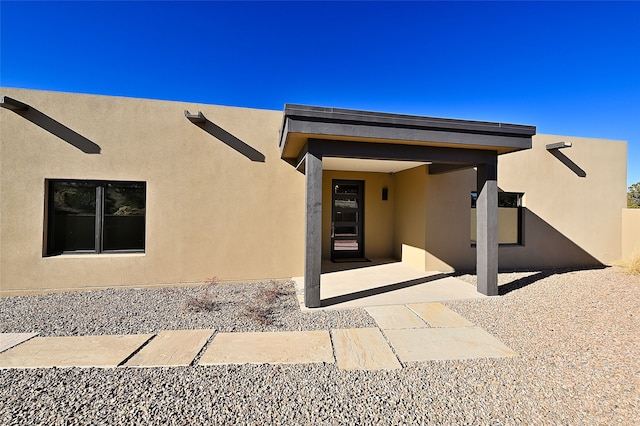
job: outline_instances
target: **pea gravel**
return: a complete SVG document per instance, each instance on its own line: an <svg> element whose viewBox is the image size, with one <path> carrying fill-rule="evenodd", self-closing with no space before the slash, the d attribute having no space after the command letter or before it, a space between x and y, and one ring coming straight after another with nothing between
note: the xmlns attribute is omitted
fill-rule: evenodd
<svg viewBox="0 0 640 426"><path fill-rule="evenodd" d="M290 365L253 365L143 369L45 369L0 371L0 424L453 424L486 425L547 424L576 425L640 425L640 277L628 276L613 268L578 271L564 270L499 274L503 296L483 300L446 302L448 306L494 335L521 355L514 358L465 360L405 364L403 370L368 372L340 372L334 364ZM38 331L46 335L145 333L164 329L205 327L226 331L318 329L371 326L373 322L363 310L299 313L290 283L260 283L215 288L217 304L212 311L197 311L185 306L190 297L203 294L206 289L111 290L1 299L0 325L3 331ZM274 312L248 312L256 300L267 301ZM460 279L474 285L474 275L460 275Z"/></svg>
<svg viewBox="0 0 640 426"><path fill-rule="evenodd" d="M0 299L0 331L5 332L38 332L44 336L156 333L162 330L207 328L223 332L319 330L332 328L375 327L375 322L364 310L301 312L295 294L294 283L289 281L281 282L269 282L246 284L224 284L190 287L132 289L116 289L13 297Z"/></svg>

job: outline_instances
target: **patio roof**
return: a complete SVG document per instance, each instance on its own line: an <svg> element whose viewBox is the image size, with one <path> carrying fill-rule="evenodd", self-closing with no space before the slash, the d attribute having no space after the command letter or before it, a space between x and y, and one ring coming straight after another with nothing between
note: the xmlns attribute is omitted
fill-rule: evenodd
<svg viewBox="0 0 640 426"><path fill-rule="evenodd" d="M535 126L405 115L287 104L285 108L279 143L282 158L305 175L306 194L304 300L307 307L321 307L322 211L322 178L327 159L346 159L400 162L429 164L428 169L429 174L445 173L476 166L478 200L476 206L477 224L476 261L478 278L477 289L483 295L497 295L498 248L497 227L497 179L498 155L532 148L532 137L536 132ZM336 167L347 167L346 163Z"/></svg>
<svg viewBox="0 0 640 426"><path fill-rule="evenodd" d="M282 158L295 166L299 166L309 140L321 140L342 141L344 149L332 156L347 158L370 158L385 159L379 154L369 155L365 145L359 147L348 142L394 145L397 152L398 145L421 147L431 147L491 151L502 154L531 148L531 138L536 132L535 126L420 116L287 104L284 109L284 114L279 143ZM410 162L409 158L393 158ZM409 148L410 153L418 150Z"/></svg>

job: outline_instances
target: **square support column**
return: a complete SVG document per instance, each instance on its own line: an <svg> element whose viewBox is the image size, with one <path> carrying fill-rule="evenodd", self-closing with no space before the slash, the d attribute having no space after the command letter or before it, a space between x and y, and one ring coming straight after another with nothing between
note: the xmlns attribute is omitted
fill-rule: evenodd
<svg viewBox="0 0 640 426"><path fill-rule="evenodd" d="M494 162L487 164L480 164L477 168L477 192L478 196L476 205L477 221L477 241L476 245L477 263L477 291L488 296L498 295L498 220L497 154Z"/></svg>
<svg viewBox="0 0 640 426"><path fill-rule="evenodd" d="M321 156L308 152L305 157L306 193L305 262L304 287L304 298L305 306L311 308L316 307L320 307L320 290L322 247L322 160Z"/></svg>

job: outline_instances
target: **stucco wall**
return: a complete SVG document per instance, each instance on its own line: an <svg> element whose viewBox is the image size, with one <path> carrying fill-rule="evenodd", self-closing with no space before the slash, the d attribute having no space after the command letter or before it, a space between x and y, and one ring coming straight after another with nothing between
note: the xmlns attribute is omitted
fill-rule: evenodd
<svg viewBox="0 0 640 426"><path fill-rule="evenodd" d="M498 207L498 242L501 244L518 244L518 218L519 214L517 208L510 208ZM471 241L475 243L477 236L477 212L475 208L471 208L471 223L470 225Z"/></svg>
<svg viewBox="0 0 640 426"><path fill-rule="evenodd" d="M500 264L516 267L541 266L545 267L608 264L620 258L621 228L620 210L626 206L626 142L609 140L547 135L535 135L532 149L499 157L498 182L500 189L509 192L524 192L525 215L524 220L524 247L506 247L500 250ZM559 150L560 159L545 149L547 144L561 141L571 142L574 146Z"/></svg>
<svg viewBox="0 0 640 426"><path fill-rule="evenodd" d="M625 209L622 210L622 246L621 259L627 259L632 257L632 256L640 254L640 209Z"/></svg>
<svg viewBox="0 0 640 426"><path fill-rule="evenodd" d="M394 193L393 197L394 205L394 257L415 267L424 270L426 261L425 238L426 190L425 186L427 174L425 165L393 174L394 186Z"/></svg>
<svg viewBox="0 0 640 426"><path fill-rule="evenodd" d="M535 135L532 149L499 156L498 185L502 191L524 193L523 224L523 245L500 245L499 250L499 264L502 269L523 268L534 269L541 268L608 264L620 258L623 232L620 212L626 202L626 142L620 141L547 135ZM470 192L476 189L476 172L471 169L437 175L428 175L422 167L394 174L396 190L394 252L397 257L425 270L470 270L475 268L476 256L475 248L470 244L471 226ZM560 141L572 142L573 147L561 150L564 162L546 150L546 144ZM625 235L636 235L631 231L625 231ZM624 239L629 242L634 236Z"/></svg>
<svg viewBox="0 0 640 426"><path fill-rule="evenodd" d="M17 289L76 288L89 286L140 285L203 280L215 275L223 279L245 279L302 275L304 244L304 176L280 159L277 143L282 112L171 102L9 89L3 89L1 93L33 106L29 117L46 117L57 122L99 146L100 154L88 154L15 112L1 108L0 159L0 217L2 233L0 244L0 290L5 293ZM45 180L54 178L146 181L147 185L146 225L146 250L144 254L117 254L43 256L43 236L45 224ZM187 120L182 113L186 109L194 113L200 109L209 120L242 142L235 149Z"/></svg>
<svg viewBox="0 0 640 426"><path fill-rule="evenodd" d="M184 103L9 89L2 89L1 93L33 106L25 116L0 107L0 294L26 290L197 282L215 275L226 280L260 279L297 276L303 274L304 254L305 177L281 159L277 141L282 112ZM635 213L621 213L626 201L626 143L608 140L536 135L531 150L499 156L498 184L502 191L524 193L524 246L500 246L500 268L533 268L593 265L615 261L638 244ZM474 169L430 176L425 165L393 174L323 171L323 256L329 258L331 179L365 180L365 255L369 257L395 257L422 269L447 271L475 268L475 248L470 244L471 228L470 192L476 188ZM46 179L143 180L147 185L146 224L146 253L44 256ZM185 118L182 111L202 112L211 122L208 133ZM547 151L544 145L562 140L573 143L573 147L560 151L560 159ZM71 144L75 139L99 146L99 153L86 153ZM380 199L383 186L389 189L389 201Z"/></svg>

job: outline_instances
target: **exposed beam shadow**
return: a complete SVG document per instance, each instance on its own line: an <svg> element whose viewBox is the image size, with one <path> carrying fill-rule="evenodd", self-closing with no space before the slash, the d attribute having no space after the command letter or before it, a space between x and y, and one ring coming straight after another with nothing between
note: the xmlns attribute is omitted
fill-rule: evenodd
<svg viewBox="0 0 640 426"><path fill-rule="evenodd" d="M381 294L418 285L444 278L450 277L451 274L438 273L438 274L406 281L363 290L343 295L336 296L321 300L320 307L326 307L367 297Z"/></svg>
<svg viewBox="0 0 640 426"><path fill-rule="evenodd" d="M564 154L557 149L552 149L548 151L557 158L578 176L581 177L586 177L586 172Z"/></svg>
<svg viewBox="0 0 640 426"><path fill-rule="evenodd" d="M498 273L527 272L535 272L535 274L516 279L515 280L504 284L500 284L498 288L498 294L501 296L505 295L511 292L519 290L554 275L559 275L571 272L589 270L604 269L608 267L604 265L596 265L592 266L556 268L534 270L518 268L512 269L500 269ZM475 275L475 271L457 271L451 274L452 277L457 277L470 274Z"/></svg>
<svg viewBox="0 0 640 426"><path fill-rule="evenodd" d="M255 149L238 138L209 120L200 112L197 114L190 114L185 110L185 116L196 125L219 140L246 157L250 160L256 162L265 162L265 156L260 152Z"/></svg>
<svg viewBox="0 0 640 426"><path fill-rule="evenodd" d="M54 135L85 153L90 154L100 154L101 150L100 146L83 136L29 105L26 110L18 109L12 109L14 113L19 115L38 126Z"/></svg>
<svg viewBox="0 0 640 426"><path fill-rule="evenodd" d="M511 282L499 286L499 295L501 296L523 288L536 282L554 275L558 275L570 272L586 270L601 269L607 268L603 265L601 266L596 266L576 267L542 270L533 275L517 279Z"/></svg>

